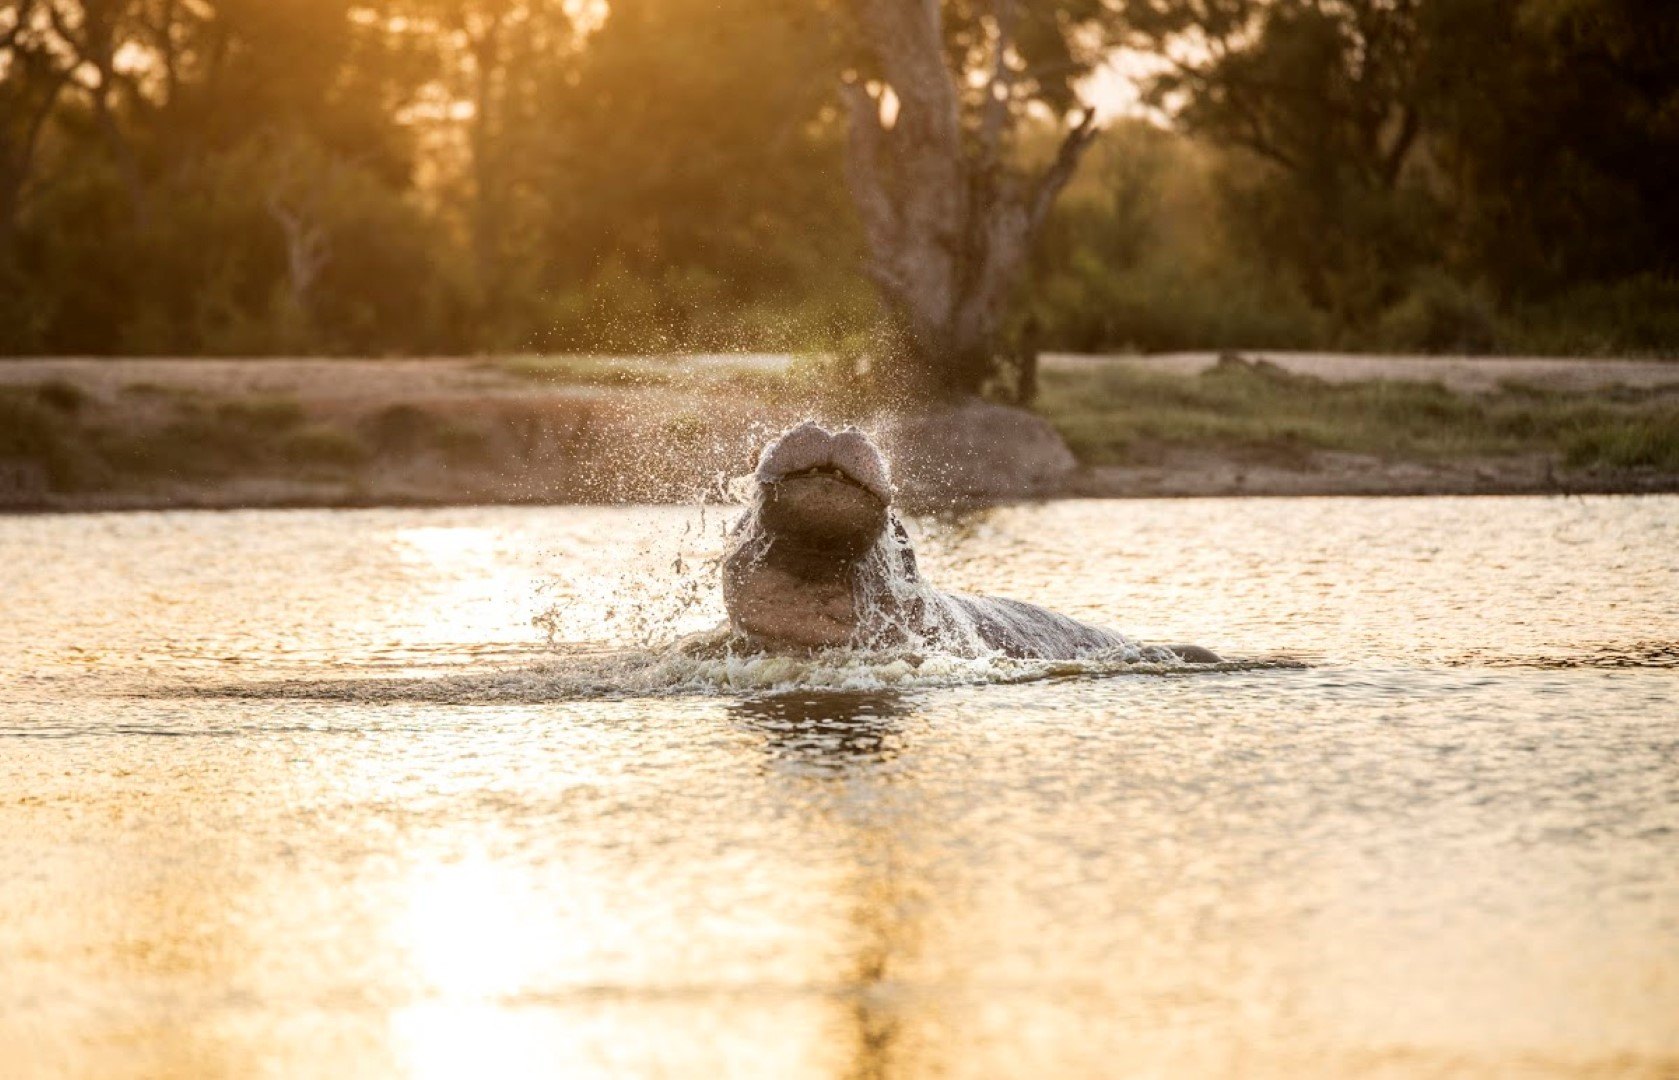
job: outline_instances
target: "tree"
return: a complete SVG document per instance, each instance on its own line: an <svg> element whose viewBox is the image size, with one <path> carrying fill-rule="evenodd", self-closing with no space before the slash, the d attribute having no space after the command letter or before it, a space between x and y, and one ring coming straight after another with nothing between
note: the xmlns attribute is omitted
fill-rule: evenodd
<svg viewBox="0 0 1679 1080"><path fill-rule="evenodd" d="M1232 231L1258 261L1269 261L1291 275L1315 304L1349 325L1369 320L1400 294L1413 267L1431 256L1426 191L1405 182L1420 145L1428 107L1423 10L1428 0L1211 0L1169 5L1130 0L1125 5L1127 44L1154 56L1161 68L1149 88L1149 101L1197 137L1249 156L1225 180Z"/></svg>
<svg viewBox="0 0 1679 1080"><path fill-rule="evenodd" d="M415 74L365 0L13 0L0 4L0 230L7 281L0 285L0 348L98 353L125 351L262 351L282 347L390 347L362 328L374 311L386 319L386 340L421 339L425 332L413 313L432 283L417 289L409 267L426 237L393 234L369 241L370 224L413 230L413 219L399 206L412 182L411 128L401 117ZM263 338L282 309L293 322L312 331ZM307 154L275 155L277 147L308 148ZM379 265L377 278L352 270Z"/></svg>
<svg viewBox="0 0 1679 1080"><path fill-rule="evenodd" d="M1126 9L1129 42L1158 56L1165 66L1150 88L1152 103L1170 109L1186 128L1221 143L1241 147L1294 174L1337 171L1354 174L1359 183L1384 190L1395 187L1420 133L1421 112L1419 11L1423 0L1237 0L1162 6L1145 0L1131 0Z"/></svg>
<svg viewBox="0 0 1679 1080"><path fill-rule="evenodd" d="M813 327L815 337L869 302L855 278L856 229L840 174L843 136L834 107L832 45L807 0L617 0L570 66L554 74L529 143L543 175L539 209L546 285L559 297L543 343L571 349L699 349L807 346L811 340L789 340L791 322Z"/></svg>
<svg viewBox="0 0 1679 1080"><path fill-rule="evenodd" d="M10 0L0 7L0 269L10 260L19 214L35 169L42 134L71 75L71 68L57 57L50 41L50 16L42 0Z"/></svg>
<svg viewBox="0 0 1679 1080"><path fill-rule="evenodd" d="M520 258L512 238L530 223L519 220L519 194L538 184L536 160L546 119L541 115L541 97L549 82L574 65L582 30L570 4L560 0L390 0L387 13L394 35L412 43L414 51L429 58L429 79L422 95L429 118L446 135L458 134L459 168L445 171L444 191L459 194L471 256L472 283L479 315L498 331L509 318L510 294L529 282L517 281Z"/></svg>
<svg viewBox="0 0 1679 1080"><path fill-rule="evenodd" d="M999 335L1036 234L1097 132L1093 110L1078 99L1075 86L1103 58L1111 15L1100 1L1025 4L1014 0L848 0L857 45L856 66L845 73L842 89L850 120L847 174L868 247L866 269L884 304L896 341L887 380L915 397L976 396L1004 362ZM1047 112L1066 126L1058 148L1048 163L1031 170L1020 161L1016 136L1022 120L1034 109Z"/></svg>
<svg viewBox="0 0 1679 1080"><path fill-rule="evenodd" d="M1662 0L1208 0L1166 5L1150 0L1125 0L1127 43L1160 57L1165 68L1152 84L1152 101L1191 133L1251 157L1228 181L1234 231L1246 237L1251 256L1280 264L1349 333L1357 335L1408 289L1440 273L1492 291L1505 303L1530 300L1587 283L1679 275L1679 208L1670 174L1679 139L1679 8Z"/></svg>
<svg viewBox="0 0 1679 1080"><path fill-rule="evenodd" d="M1590 283L1614 282L1644 275L1679 279L1679 205L1671 164L1679 158L1679 7L1664 0L1486 0L1470 5L1435 3L1428 7L1428 82L1435 88L1430 145L1454 188L1452 253L1461 268L1483 276L1511 300L1537 300Z"/></svg>

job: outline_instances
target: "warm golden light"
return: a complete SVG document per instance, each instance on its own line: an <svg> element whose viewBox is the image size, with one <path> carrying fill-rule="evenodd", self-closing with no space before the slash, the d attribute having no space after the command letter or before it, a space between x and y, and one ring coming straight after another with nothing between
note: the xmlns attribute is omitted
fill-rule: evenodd
<svg viewBox="0 0 1679 1080"><path fill-rule="evenodd" d="M1661 1075L1679 1055L1671 1023L1679 995L1670 910L1671 682L1673 499L1329 500L1064 501L996 509L926 529L924 571L945 582L1033 597L1173 639L1204 635L1237 653L1310 655L1313 666L1189 676L1056 674L1020 685L930 656L848 666L790 655L757 666L749 693L726 664L546 650L517 602L481 595L485 580L528 598L552 559L577 591L657 576L655 536L681 537L691 510L579 508L0 518L0 792L0 1074L11 1080L337 1074L377 1077L706 1075L784 1080L958 1076L1499 1074L1513 1069ZM438 646L452 634L483 634L495 648Z"/></svg>

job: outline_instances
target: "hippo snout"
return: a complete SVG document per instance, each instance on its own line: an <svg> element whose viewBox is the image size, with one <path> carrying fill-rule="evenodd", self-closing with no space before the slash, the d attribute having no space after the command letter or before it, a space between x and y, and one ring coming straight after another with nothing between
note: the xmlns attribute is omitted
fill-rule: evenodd
<svg viewBox="0 0 1679 1080"><path fill-rule="evenodd" d="M760 522L769 535L832 555L837 560L857 558L875 544L887 527L888 504L869 490L839 473L814 470L787 476L766 486L760 512Z"/></svg>
<svg viewBox="0 0 1679 1080"><path fill-rule="evenodd" d="M884 505L892 502L892 488L888 466L884 457L865 434L850 427L833 433L814 422L807 421L788 431L764 448L754 474L761 484L773 484L794 476L811 473L829 473L851 482L876 496Z"/></svg>

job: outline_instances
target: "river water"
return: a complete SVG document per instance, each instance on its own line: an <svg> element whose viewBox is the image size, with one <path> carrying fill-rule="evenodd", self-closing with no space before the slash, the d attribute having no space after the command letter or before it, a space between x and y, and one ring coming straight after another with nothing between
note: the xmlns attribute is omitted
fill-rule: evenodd
<svg viewBox="0 0 1679 1080"><path fill-rule="evenodd" d="M668 644L721 618L712 569L722 517L696 508L516 508L41 516L0 521L0 1076L498 1076L903 1077L1673 1075L1679 1068L1679 497L1569 499L1065 501L916 523L923 567L938 584L1033 599L1155 642L1200 642L1240 662L1211 673L885 656L819 660L693 659Z"/></svg>

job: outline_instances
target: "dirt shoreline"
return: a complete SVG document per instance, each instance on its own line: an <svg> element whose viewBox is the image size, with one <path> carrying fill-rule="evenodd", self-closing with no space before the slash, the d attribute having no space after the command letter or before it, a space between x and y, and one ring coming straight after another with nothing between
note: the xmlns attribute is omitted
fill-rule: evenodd
<svg viewBox="0 0 1679 1080"><path fill-rule="evenodd" d="M79 512L151 510L663 502L692 500L746 469L765 434L823 407L795 378L790 356L595 360L588 370L542 367L548 361L261 359L0 359L0 422L17 430L0 433L0 512ZM1529 453L1420 459L1302 448L1285 455L1211 444L1144 446L1122 464L1086 464L1041 497L1396 496L1679 492L1679 469L1567 467L1554 455ZM1457 392L1488 395L1515 384L1560 394L1679 393L1679 362L1248 353L1301 376L1333 382L1386 380L1436 383ZM1114 367L1191 379L1218 366L1217 354L1180 354L1161 358L1045 356L1045 373L1073 379Z"/></svg>

